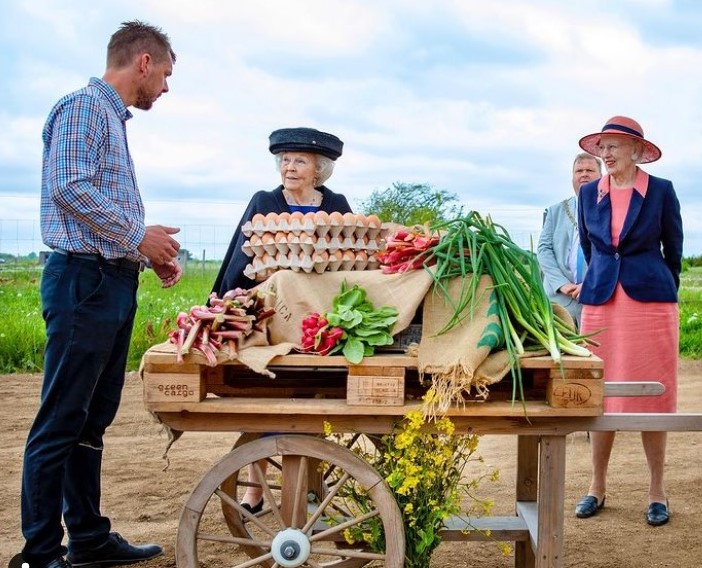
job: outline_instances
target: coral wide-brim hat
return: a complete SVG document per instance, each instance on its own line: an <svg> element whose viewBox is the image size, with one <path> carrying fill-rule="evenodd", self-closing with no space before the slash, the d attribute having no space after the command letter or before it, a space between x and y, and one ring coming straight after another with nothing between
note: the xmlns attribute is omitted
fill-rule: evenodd
<svg viewBox="0 0 702 568"><path fill-rule="evenodd" d="M638 122L630 118L623 116L615 116L610 118L600 132L587 135L579 140L579 144L582 149L591 154L600 157L599 145L602 134L609 134L624 135L641 142L643 149L642 155L637 161L637 163L649 163L658 160L662 154L661 150L654 144L644 138L644 133L642 128Z"/></svg>
<svg viewBox="0 0 702 568"><path fill-rule="evenodd" d="M333 160L335 160L342 155L343 143L339 138L332 134L320 131L312 128L299 127L297 128L286 128L277 130L271 133L269 139L269 151L274 154L287 151L298 152L310 152L323 155Z"/></svg>

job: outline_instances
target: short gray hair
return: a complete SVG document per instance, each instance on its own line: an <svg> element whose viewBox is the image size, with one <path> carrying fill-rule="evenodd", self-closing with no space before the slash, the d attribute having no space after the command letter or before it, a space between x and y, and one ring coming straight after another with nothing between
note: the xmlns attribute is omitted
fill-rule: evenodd
<svg viewBox="0 0 702 568"><path fill-rule="evenodd" d="M602 162L598 157L586 152L579 152L575 157L572 164L573 170L577 162L581 160L593 160L596 162L600 175L602 172Z"/></svg>
<svg viewBox="0 0 702 568"><path fill-rule="evenodd" d="M320 154L313 153L316 162L315 173L315 181L314 183L315 187L320 187L330 178L334 170L335 162L331 159ZM277 168L280 169L284 152L275 153L275 160Z"/></svg>

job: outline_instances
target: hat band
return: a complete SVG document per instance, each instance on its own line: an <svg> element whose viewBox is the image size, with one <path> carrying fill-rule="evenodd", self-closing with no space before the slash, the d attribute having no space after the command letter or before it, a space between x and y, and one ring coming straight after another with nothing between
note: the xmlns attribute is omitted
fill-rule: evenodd
<svg viewBox="0 0 702 568"><path fill-rule="evenodd" d="M643 134L634 129L622 125L612 124L607 124L602 130L603 134L607 130L618 130L638 137L643 139Z"/></svg>

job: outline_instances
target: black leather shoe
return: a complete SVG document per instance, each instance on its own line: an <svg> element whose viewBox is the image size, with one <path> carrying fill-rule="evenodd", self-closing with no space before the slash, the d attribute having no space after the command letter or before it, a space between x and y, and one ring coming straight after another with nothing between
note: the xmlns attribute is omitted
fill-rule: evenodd
<svg viewBox="0 0 702 568"><path fill-rule="evenodd" d="M51 561L47 564L42 565L42 568L71 568L71 564L66 560L62 557L56 559Z"/></svg>
<svg viewBox="0 0 702 568"><path fill-rule="evenodd" d="M577 518L588 518L597 514L599 510L603 508L606 499L604 496L601 502L594 496L588 495L581 499L579 503L576 506L575 511Z"/></svg>
<svg viewBox="0 0 702 568"><path fill-rule="evenodd" d="M647 521L649 525L656 526L660 526L669 522L670 514L668 503L664 504L658 502L654 502L649 505L647 513Z"/></svg>
<svg viewBox="0 0 702 568"><path fill-rule="evenodd" d="M137 546L131 545L118 533L112 532L109 536L107 541L99 547L83 551L69 552L68 560L73 567L93 565L100 568L137 563L155 558L163 554L163 550L160 546L152 544Z"/></svg>
<svg viewBox="0 0 702 568"><path fill-rule="evenodd" d="M242 508L246 509L249 513L256 514L261 512L263 508L264 502L263 498L261 498L258 503L257 502L254 506L248 503L241 503Z"/></svg>

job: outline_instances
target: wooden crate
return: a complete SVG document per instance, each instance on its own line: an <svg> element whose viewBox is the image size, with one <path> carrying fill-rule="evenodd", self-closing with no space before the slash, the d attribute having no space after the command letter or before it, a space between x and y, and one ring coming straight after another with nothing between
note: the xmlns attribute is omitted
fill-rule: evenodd
<svg viewBox="0 0 702 568"><path fill-rule="evenodd" d="M347 390L346 400L349 405L365 405L398 406L404 405L405 397L405 367L352 365L348 367Z"/></svg>

